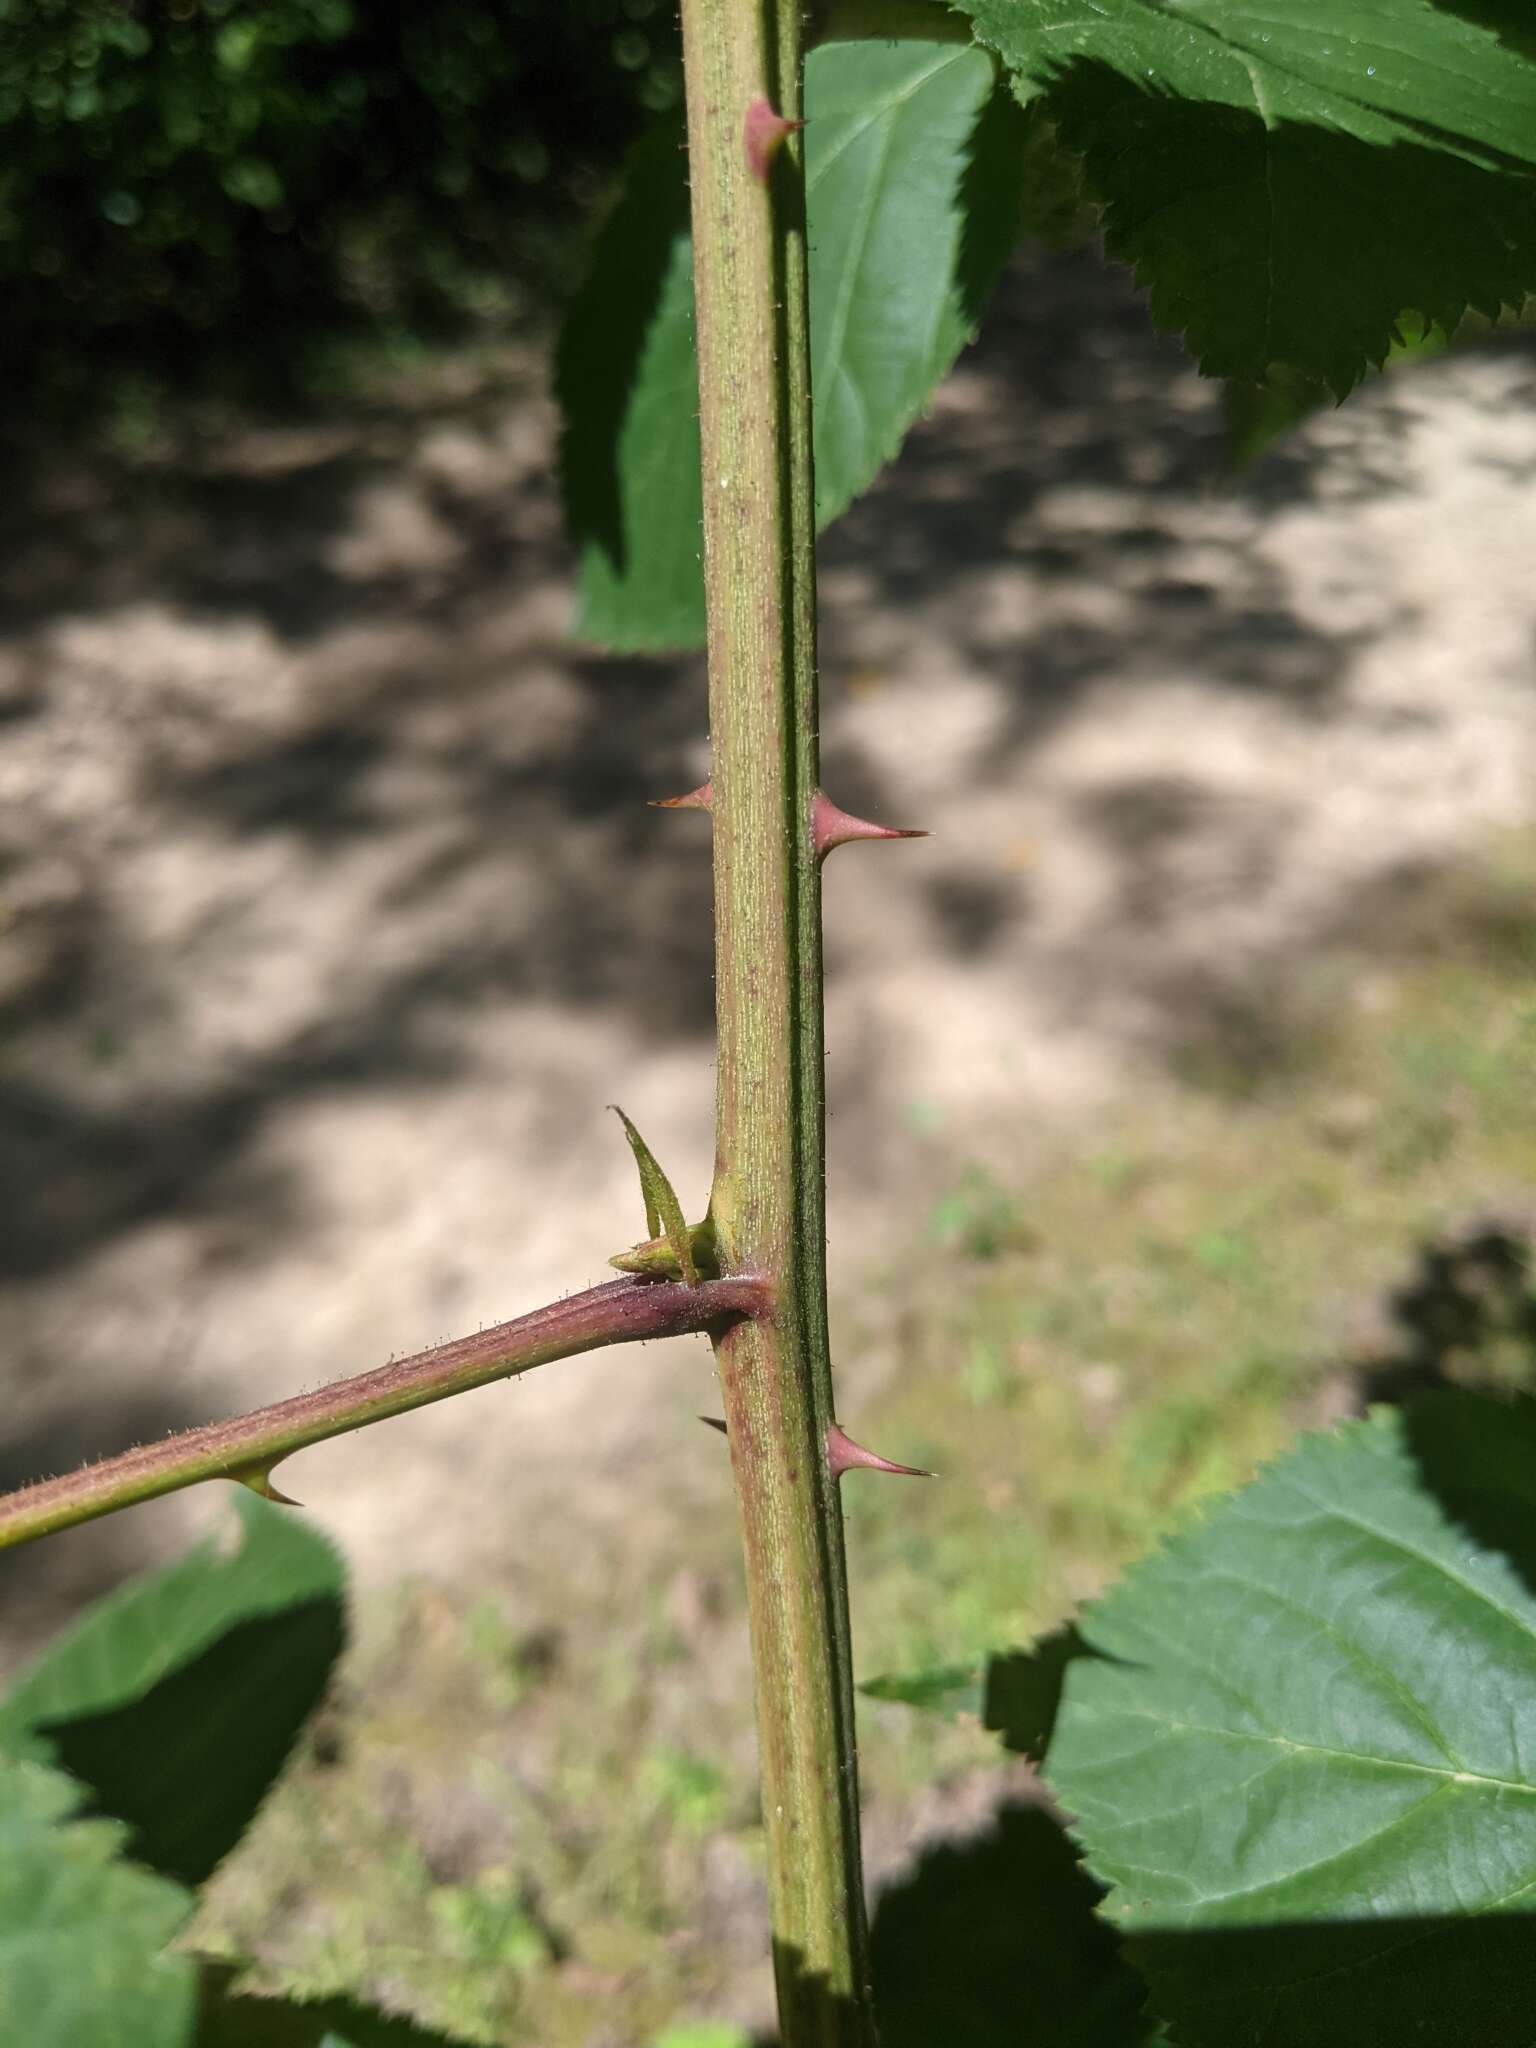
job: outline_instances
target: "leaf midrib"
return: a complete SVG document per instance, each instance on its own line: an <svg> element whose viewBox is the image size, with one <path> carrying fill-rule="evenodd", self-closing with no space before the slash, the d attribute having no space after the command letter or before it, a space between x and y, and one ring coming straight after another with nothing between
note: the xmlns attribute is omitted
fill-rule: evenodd
<svg viewBox="0 0 1536 2048"><path fill-rule="evenodd" d="M1467 133L1464 127L1445 128L1434 123L1422 124L1380 101L1367 98L1343 85L1325 88L1314 76L1223 32L1214 22L1153 0L1131 0L1142 16L1163 22L1176 22L1190 32L1203 35L1215 48L1228 54L1246 72L1255 103L1254 110L1268 130L1272 130L1263 102L1255 67L1312 95L1324 94L1372 119L1388 124L1407 140L1423 140L1426 135L1458 144L1451 154L1477 153L1472 160L1481 162L1490 147L1503 156L1508 153ZM1104 17L1091 8L1069 19L1040 25L1035 32L1042 38L1065 31L1101 30ZM1483 81L1463 73L1437 59L1426 67L1455 82L1464 93L1481 94L1488 91ZM1332 128L1343 134L1351 131L1341 123L1313 113L1301 124ZM1405 62L1413 62L1412 53L1384 41L1379 45ZM1263 17L1284 30L1294 26L1282 16ZM1495 98L1512 110L1520 105L1516 99L1498 93Z"/></svg>
<svg viewBox="0 0 1536 2048"><path fill-rule="evenodd" d="M1410 1821L1421 1819L1426 1808L1450 1789L1442 1786L1425 1802L1399 1813L1379 1827L1326 1855L1262 1882L1219 1893L1197 1893L1190 1903L1201 1912L1245 1899L1257 1899L1310 1878L1377 1845L1382 1839ZM1506 1910L1512 1903L1536 1891L1536 1875L1526 1874L1509 1890L1481 1905L1459 1909L1469 1918L1480 1918ZM1114 1883L1123 1894L1127 1874L1145 1878L1179 1878L1181 1873L1153 1864L1132 1864L1105 1857L1105 1866L1115 1860ZM1271 1925L1276 1923L1267 1919L1256 1924Z"/></svg>
<svg viewBox="0 0 1536 2048"><path fill-rule="evenodd" d="M829 322L825 361L836 369L843 365L849 316L855 282L862 271L870 225L876 210L891 140L889 129L882 141L877 169L867 182L865 202L848 244L851 259L844 263L838 297ZM817 164L815 178L807 180L807 200L845 153L879 121L890 121L891 128L900 109L950 66L970 55L970 46L948 47L932 65L906 83L903 89L885 99L844 135L826 158Z"/></svg>
<svg viewBox="0 0 1536 2048"><path fill-rule="evenodd" d="M1078 1709L1082 1722L1143 1721L1166 1732L1211 1738L1232 1743L1262 1744L1286 1752L1358 1764L1385 1771L1398 1771L1431 1777L1446 1785L1469 1784L1516 1793L1536 1800L1536 1785L1462 1767L1452 1768L1400 1758L1378 1756L1268 1732L1204 1726L1142 1708L1119 1706L1101 1708L1084 1706ZM1130 1752L1120 1752L1112 1759L1097 1760L1121 1763Z"/></svg>

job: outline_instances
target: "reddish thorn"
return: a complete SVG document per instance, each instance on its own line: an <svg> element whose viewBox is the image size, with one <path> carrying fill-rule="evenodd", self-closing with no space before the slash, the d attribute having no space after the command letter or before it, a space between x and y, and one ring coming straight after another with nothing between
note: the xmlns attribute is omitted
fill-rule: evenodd
<svg viewBox="0 0 1536 2048"><path fill-rule="evenodd" d="M823 859L834 847L858 840L895 840L929 836L924 829L886 827L856 817L843 810L818 788L812 803L812 828L814 848L818 860Z"/></svg>
<svg viewBox="0 0 1536 2048"><path fill-rule="evenodd" d="M702 785L687 794L669 799L651 800L652 807L681 809L686 808L712 810L712 781L705 781Z"/></svg>
<svg viewBox="0 0 1536 2048"><path fill-rule="evenodd" d="M774 109L766 98L760 96L750 104L745 117L744 138L747 162L752 175L760 182L766 183L774 157L788 135L803 128L805 122L788 120Z"/></svg>
<svg viewBox="0 0 1536 2048"><path fill-rule="evenodd" d="M702 1414L698 1419L707 1426L724 1435L728 1435L728 1426L723 1419Z"/></svg>
<svg viewBox="0 0 1536 2048"><path fill-rule="evenodd" d="M835 1423L828 1427L826 1440L829 1469L834 1480L839 1480L845 1471L855 1468L863 1468L900 1476L934 1477L933 1472L887 1460L857 1444Z"/></svg>

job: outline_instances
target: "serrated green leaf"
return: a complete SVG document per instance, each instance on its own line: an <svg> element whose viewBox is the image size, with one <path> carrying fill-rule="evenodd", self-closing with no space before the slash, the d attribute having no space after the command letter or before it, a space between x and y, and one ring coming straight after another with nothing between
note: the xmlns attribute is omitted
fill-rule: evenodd
<svg viewBox="0 0 1536 2048"><path fill-rule="evenodd" d="M196 1977L189 1959L163 1952L191 1911L192 1900L181 1888L119 1860L123 1831L113 1824L75 1818L82 1790L61 1774L37 1763L0 1755L0 2040L29 2048L191 2048L196 2008Z"/></svg>
<svg viewBox="0 0 1536 2048"><path fill-rule="evenodd" d="M468 2048L461 2040L347 1997L304 1999L241 1995L233 1989L239 1971L221 1962L203 1965L202 2004L195 2048Z"/></svg>
<svg viewBox="0 0 1536 2048"><path fill-rule="evenodd" d="M1185 2048L1395 2048L1404 2042L1526 2045L1536 2033L1531 1971L1536 1929L1536 1412L1450 1395L1307 1441L1132 1573L1080 1624L1091 1655L1071 1663L1046 1767L1155 1998Z"/></svg>
<svg viewBox="0 0 1536 2048"><path fill-rule="evenodd" d="M1434 4L1446 11L1459 15L1501 36L1507 44L1528 57L1536 57L1536 23L1528 0L1434 0Z"/></svg>
<svg viewBox="0 0 1536 2048"><path fill-rule="evenodd" d="M647 1227L652 1240L664 1239L681 1278L690 1285L697 1285L701 1276L694 1256L694 1229L686 1224L680 1204L671 1183L630 1118L618 1105L612 1105L622 1123L636 1162L645 1210ZM697 1226L701 1230L708 1228L712 1237L712 1225Z"/></svg>
<svg viewBox="0 0 1536 2048"><path fill-rule="evenodd" d="M1341 397L1389 348L1399 316L1409 310L1451 329L1469 304L1494 319L1536 286L1536 67L1487 28L1421 0L1294 0L1283 9L1210 0L1167 6L1123 0L961 0L980 37L1005 59L1025 96L1041 93L1105 208L1106 248L1135 267L1159 325L1182 332L1207 373L1263 380L1277 364L1324 382Z"/></svg>
<svg viewBox="0 0 1536 2048"><path fill-rule="evenodd" d="M1227 461L1235 468L1246 467L1330 401L1332 393L1316 379L1302 377L1280 368L1263 385L1241 380L1229 381L1223 394ZM1425 325L1417 316L1405 316L1399 323L1401 338L1390 348L1382 367L1383 371L1443 354L1452 342L1443 329Z"/></svg>
<svg viewBox="0 0 1536 2048"><path fill-rule="evenodd" d="M322 1693L345 1638L342 1566L328 1542L294 1515L243 1493L236 1501L241 1541L231 1552L211 1541L163 1571L137 1579L93 1608L21 1678L0 1706L0 1750L60 1764L90 1789L94 1809L129 1824L134 1858L189 1885L201 1882L241 1835Z"/></svg>
<svg viewBox="0 0 1536 2048"><path fill-rule="evenodd" d="M1423 0L1286 0L1284 7L1233 0L1182 0L1175 7L1152 0L957 0L979 34L1029 89L1041 89L1076 61L1103 62L1133 81L1149 77L1160 92L1257 113L1266 119L1324 125L1367 141L1392 142L1411 131L1432 131L1434 146L1488 158L1501 154L1536 164L1536 85L1526 64L1485 28Z"/></svg>
<svg viewBox="0 0 1536 2048"><path fill-rule="evenodd" d="M632 152L620 197L595 247L589 280L568 311L558 350L556 383L564 420L560 468L568 529L580 553L578 630L585 638L629 652L693 646L703 638L700 449L683 124L670 120L658 124Z"/></svg>
<svg viewBox="0 0 1536 2048"><path fill-rule="evenodd" d="M1006 93L996 89L993 59L944 33L821 46L807 57L805 146L818 522L836 518L889 460L970 333L1019 227L1028 127ZM631 162L622 196L598 244L589 283L574 303L562 337L557 382L566 421L562 468L568 523L581 554L578 631L585 637L631 652L700 644L704 634L697 380L681 131L670 127L648 137Z"/></svg>
<svg viewBox="0 0 1536 2048"><path fill-rule="evenodd" d="M912 41L832 45L812 53L806 70L806 174L810 285L810 321L818 526L831 523L891 458L974 329L985 297L1018 233L1022 192L1019 162L1025 136L1006 95L994 94L995 69L984 51L947 42Z"/></svg>
<svg viewBox="0 0 1536 2048"><path fill-rule="evenodd" d="M881 1677L864 1683L859 1690L876 1699L904 1704L951 1719L974 1718L1001 1737L1005 1747L1038 1763L1047 1752L1058 1712L1066 1669L1075 1659L1092 1654L1074 1626L1058 1627L1027 1650L993 1654L984 1665L942 1667L924 1672Z"/></svg>

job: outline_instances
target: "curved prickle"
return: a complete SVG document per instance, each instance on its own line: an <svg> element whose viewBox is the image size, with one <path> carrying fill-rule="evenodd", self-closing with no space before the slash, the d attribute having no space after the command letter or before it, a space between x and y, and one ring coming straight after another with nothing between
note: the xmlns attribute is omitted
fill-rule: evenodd
<svg viewBox="0 0 1536 2048"><path fill-rule="evenodd" d="M934 1472L890 1461L856 1443L834 1422L827 1430L826 1445L829 1470L834 1480L839 1480L848 1469L861 1468L899 1476L934 1477Z"/></svg>
<svg viewBox="0 0 1536 2048"><path fill-rule="evenodd" d="M767 99L760 96L749 104L744 123L744 139L747 161L752 174L758 181L766 183L775 157L788 135L803 128L805 124L800 120L789 120L775 110Z"/></svg>
<svg viewBox="0 0 1536 2048"><path fill-rule="evenodd" d="M272 1476L277 1460L270 1464L256 1465L231 1471L228 1476L233 1480L245 1486L259 1497L273 1503L298 1508L302 1503L278 1489L273 1482Z"/></svg>
<svg viewBox="0 0 1536 2048"><path fill-rule="evenodd" d="M817 860L823 860L834 847L860 840L896 840L930 836L925 829L887 827L853 816L836 804L819 788L813 798L811 816L813 842Z"/></svg>
<svg viewBox="0 0 1536 2048"><path fill-rule="evenodd" d="M695 790L674 798L650 800L652 808L690 809L712 810L712 783L707 780Z"/></svg>

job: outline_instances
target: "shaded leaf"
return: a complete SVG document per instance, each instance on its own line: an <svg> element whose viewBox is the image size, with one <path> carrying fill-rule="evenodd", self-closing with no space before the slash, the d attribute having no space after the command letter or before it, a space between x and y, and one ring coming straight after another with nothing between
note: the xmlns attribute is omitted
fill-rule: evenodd
<svg viewBox="0 0 1536 2048"><path fill-rule="evenodd" d="M324 1689L345 1637L342 1566L328 1542L293 1515L242 1492L236 1500L241 1542L228 1555L212 1540L173 1566L134 1581L93 1608L23 1676L0 1706L0 1749L61 1764L89 1789L94 1809L128 1824L134 1858L191 1886L202 1881L240 1837Z"/></svg>
<svg viewBox="0 0 1536 2048"><path fill-rule="evenodd" d="M863 1682L858 1689L867 1696L881 1701L903 1704L950 1719L982 1718L985 1697L985 1668L979 1665L954 1665L908 1674L885 1675Z"/></svg>
<svg viewBox="0 0 1536 2048"><path fill-rule="evenodd" d="M1241 380L1229 380L1223 394L1227 460L1236 468L1248 465L1318 410L1332 403L1332 394L1323 382L1279 367L1262 384ZM1382 365L1384 371L1437 356L1452 344L1443 329L1425 325L1416 315L1404 315L1399 322L1400 339L1393 342ZM1465 340L1470 322L1462 324L1461 335Z"/></svg>
<svg viewBox="0 0 1536 2048"><path fill-rule="evenodd" d="M910 1872L879 1894L871 1932L871 1963L882 2048L1066 2048L1152 2048L1158 2033L1143 2013L1147 1987L1121 1957L1114 1933L1094 1914L1099 1889L1086 1876L1059 1825L1041 1808L1016 1805L1003 1808L977 1838L928 1849Z"/></svg>
<svg viewBox="0 0 1536 2048"><path fill-rule="evenodd" d="M123 1831L110 1823L78 1819L80 1787L41 1764L0 1755L0 2040L29 2048L191 2048L196 2004L195 1974L189 1959L163 1952L191 1911L192 1901L179 1887L119 1860Z"/></svg>
<svg viewBox="0 0 1536 2048"><path fill-rule="evenodd" d="M1050 1633L1027 1650L994 1654L984 1665L941 1667L927 1672L882 1677L864 1683L859 1689L872 1698L906 1704L950 1719L973 1718L1001 1737L1005 1747L1038 1763L1046 1754L1054 1729L1067 1667L1077 1658L1094 1654L1074 1626L1065 1626Z"/></svg>
<svg viewBox="0 0 1536 2048"><path fill-rule="evenodd" d="M1410 133L1427 134L1436 148L1486 158L1501 154L1536 165L1536 77L1485 27L1422 0L1289 0L1282 10L1256 0L1183 0L1175 9L1140 0L959 0L980 35L1029 89L1048 85L1064 65L1080 60L1104 62L1129 80L1151 77L1157 89L1191 100L1255 111L1267 120L1313 123L1369 141L1391 143ZM1484 14L1505 10L1508 0L1479 0Z"/></svg>
<svg viewBox="0 0 1536 2048"><path fill-rule="evenodd" d="M195 2048L469 2048L466 2043L397 2015L389 2015L350 1997L304 1999L241 1995L232 1988L240 1972L230 1966L220 1963L203 1965L201 2009Z"/></svg>
<svg viewBox="0 0 1536 2048"><path fill-rule="evenodd" d="M1068 1669L1076 1660L1095 1655L1074 1625L1052 1631L1027 1651L992 1657L987 1668L984 1708L984 1725L1001 1736L1005 1747L1040 1763L1050 1749Z"/></svg>
<svg viewBox="0 0 1536 2048"><path fill-rule="evenodd" d="M941 27L928 36L820 45L807 56L805 132L810 308L818 522L835 518L888 461L970 333L1019 228L1029 124L996 81L993 59ZM638 151L562 335L557 382L566 421L562 468L568 523L581 554L579 632L623 650L699 645L704 631L697 387L686 197L678 128L655 131Z"/></svg>
<svg viewBox="0 0 1536 2048"><path fill-rule="evenodd" d="M1159 325L1181 331L1208 373L1262 379L1278 364L1344 393L1387 352L1403 311L1452 329L1469 305L1495 318L1536 286L1536 68L1486 27L1418 0L1296 0L1282 10L1224 0L1188 0L1176 8L1119 0L962 0L981 37L1004 57L1026 98L1041 92L1067 143L1082 154L1090 186L1105 206L1106 247L1135 268Z"/></svg>
<svg viewBox="0 0 1536 2048"><path fill-rule="evenodd" d="M579 551L579 630L585 638L630 651L690 646L703 640L700 452L687 191L682 123L659 122L632 153L619 199L595 247L589 278L566 317L557 354L556 383L564 420L560 468L568 529Z"/></svg>
<svg viewBox="0 0 1536 2048"><path fill-rule="evenodd" d="M1529 58L1536 58L1536 21L1527 0L1433 0L1436 6L1461 16L1497 34L1511 47Z"/></svg>
<svg viewBox="0 0 1536 2048"><path fill-rule="evenodd" d="M1536 1946L1536 1411L1450 1394L1309 1440L1134 1571L1080 1623L1092 1656L1070 1664L1047 1767L1156 2000L1186 2048L1377 2048L1409 2041L1525 2045L1533 2036L1530 1961Z"/></svg>

